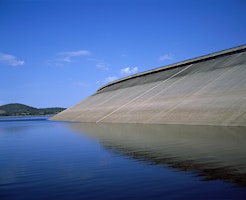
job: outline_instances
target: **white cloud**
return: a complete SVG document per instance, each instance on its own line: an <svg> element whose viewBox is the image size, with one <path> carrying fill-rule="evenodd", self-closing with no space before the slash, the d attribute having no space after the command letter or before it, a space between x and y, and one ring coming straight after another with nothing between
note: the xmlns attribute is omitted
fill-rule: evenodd
<svg viewBox="0 0 246 200"><path fill-rule="evenodd" d="M57 61L59 60L52 59L50 61L49 59L46 63L50 66L60 67L64 66L64 63Z"/></svg>
<svg viewBox="0 0 246 200"><path fill-rule="evenodd" d="M58 60L62 62L68 62L68 63L72 62L71 57L67 56L64 57L56 60Z"/></svg>
<svg viewBox="0 0 246 200"><path fill-rule="evenodd" d="M107 64L104 62L98 59L94 58L88 58L88 61L93 62L97 63L96 64L96 67L101 70L108 71L109 69L108 65L109 67L109 64Z"/></svg>
<svg viewBox="0 0 246 200"><path fill-rule="evenodd" d="M98 63L97 62L96 67L102 70L106 70L105 71L109 70L109 69L106 64L102 63Z"/></svg>
<svg viewBox="0 0 246 200"><path fill-rule="evenodd" d="M138 68L137 67L129 68L131 67L127 67L120 70L120 72L121 76L125 76L133 74L137 72L138 70ZM104 83L108 83L116 80L120 78L117 76L111 76L107 77L105 80L104 78ZM98 81L97 83L99 83Z"/></svg>
<svg viewBox="0 0 246 200"><path fill-rule="evenodd" d="M19 66L24 65L25 62L22 60L17 59L15 56L8 54L6 54L0 53L0 63L1 63L12 66Z"/></svg>
<svg viewBox="0 0 246 200"><path fill-rule="evenodd" d="M169 60L173 60L174 59L174 55L172 54L165 54L161 56L160 55L159 60L162 61Z"/></svg>
<svg viewBox="0 0 246 200"><path fill-rule="evenodd" d="M64 66L65 63L70 63L74 61L74 57L88 56L91 55L91 52L87 50L80 50L78 51L70 51L57 53L56 56L47 61L48 64L51 65L59 67Z"/></svg>
<svg viewBox="0 0 246 200"><path fill-rule="evenodd" d="M107 77L104 81L106 83L107 83L117 80L119 78L116 76L111 76Z"/></svg>
<svg viewBox="0 0 246 200"><path fill-rule="evenodd" d="M121 69L120 74L123 76L127 76L135 73L139 70L138 69L137 67L132 68L128 67Z"/></svg>
<svg viewBox="0 0 246 200"><path fill-rule="evenodd" d="M83 82L79 81L75 83L76 86L83 87L89 87L89 85Z"/></svg>
<svg viewBox="0 0 246 200"><path fill-rule="evenodd" d="M74 51L62 52L58 54L60 56L57 59L58 61L63 62L68 62L68 63L72 62L72 57L87 56L91 55L91 52L87 50L81 50L77 51Z"/></svg>
<svg viewBox="0 0 246 200"><path fill-rule="evenodd" d="M71 51L59 53L61 55L63 55L67 57L83 56L85 56L91 55L91 52L87 50L80 50L78 51Z"/></svg>

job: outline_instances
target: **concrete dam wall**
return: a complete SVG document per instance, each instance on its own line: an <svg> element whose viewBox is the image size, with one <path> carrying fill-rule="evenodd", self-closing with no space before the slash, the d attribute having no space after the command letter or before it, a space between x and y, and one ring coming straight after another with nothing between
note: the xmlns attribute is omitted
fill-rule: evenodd
<svg viewBox="0 0 246 200"><path fill-rule="evenodd" d="M53 120L88 122L131 123L162 124L179 124L202 125L244 126L246 126L246 45L207 55L171 65L144 72L115 81L104 86L98 89L96 93L86 99L51 118Z"/></svg>

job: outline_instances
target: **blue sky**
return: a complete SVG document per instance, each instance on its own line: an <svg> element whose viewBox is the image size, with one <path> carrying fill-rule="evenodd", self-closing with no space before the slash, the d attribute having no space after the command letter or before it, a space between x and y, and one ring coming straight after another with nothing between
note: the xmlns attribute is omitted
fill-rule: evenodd
<svg viewBox="0 0 246 200"><path fill-rule="evenodd" d="M36 107L50 107L54 106L69 107L91 95L100 87L110 81L136 73L159 67L233 47L246 44L246 0L79 0L0 0L0 105L17 102Z"/></svg>

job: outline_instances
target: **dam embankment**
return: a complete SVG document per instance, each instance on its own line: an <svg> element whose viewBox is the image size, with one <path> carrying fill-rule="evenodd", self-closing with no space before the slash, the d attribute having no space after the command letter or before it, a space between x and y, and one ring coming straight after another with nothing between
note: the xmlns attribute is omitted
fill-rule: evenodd
<svg viewBox="0 0 246 200"><path fill-rule="evenodd" d="M246 126L246 45L207 55L141 73L118 80L101 87L96 93L77 104L58 114L50 119L55 120L86 122L132 123L161 124L180 124L203 125L243 126Z"/></svg>

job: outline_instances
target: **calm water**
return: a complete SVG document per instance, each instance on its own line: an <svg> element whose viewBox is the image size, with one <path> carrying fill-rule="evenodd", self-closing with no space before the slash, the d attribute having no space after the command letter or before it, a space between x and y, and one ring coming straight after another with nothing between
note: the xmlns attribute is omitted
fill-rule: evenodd
<svg viewBox="0 0 246 200"><path fill-rule="evenodd" d="M10 118L0 119L0 199L114 199L246 199L246 129L238 127L177 126L149 125L132 125L81 123L70 123L49 121L44 117L32 117L30 118Z"/></svg>

